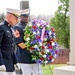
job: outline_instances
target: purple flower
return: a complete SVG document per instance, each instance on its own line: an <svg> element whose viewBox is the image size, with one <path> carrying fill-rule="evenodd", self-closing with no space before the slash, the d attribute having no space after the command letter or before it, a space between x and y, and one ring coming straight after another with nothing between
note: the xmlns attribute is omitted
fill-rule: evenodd
<svg viewBox="0 0 75 75"><path fill-rule="evenodd" d="M46 54L46 58L48 59L48 54Z"/></svg>
<svg viewBox="0 0 75 75"><path fill-rule="evenodd" d="M37 61L37 63L42 64L42 62L39 58Z"/></svg>

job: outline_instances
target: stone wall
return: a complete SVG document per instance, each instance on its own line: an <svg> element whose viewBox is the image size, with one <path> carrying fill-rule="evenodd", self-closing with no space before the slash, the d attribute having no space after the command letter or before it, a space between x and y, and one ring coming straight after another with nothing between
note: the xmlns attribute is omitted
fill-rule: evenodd
<svg viewBox="0 0 75 75"><path fill-rule="evenodd" d="M69 54L70 50L68 49L60 49L59 55L54 61L52 64L66 64L69 60Z"/></svg>

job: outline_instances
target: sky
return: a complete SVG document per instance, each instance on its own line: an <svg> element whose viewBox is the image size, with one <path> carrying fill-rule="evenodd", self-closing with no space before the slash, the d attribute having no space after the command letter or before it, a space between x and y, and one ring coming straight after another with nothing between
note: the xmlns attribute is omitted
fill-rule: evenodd
<svg viewBox="0 0 75 75"><path fill-rule="evenodd" d="M52 15L54 14L58 7L58 0L29 0L30 8L31 9L30 13L33 14L37 15L41 14L45 14ZM21 0L0 0L0 11L1 11L5 13L6 12L6 8L9 8L20 9L20 1L23 1Z"/></svg>

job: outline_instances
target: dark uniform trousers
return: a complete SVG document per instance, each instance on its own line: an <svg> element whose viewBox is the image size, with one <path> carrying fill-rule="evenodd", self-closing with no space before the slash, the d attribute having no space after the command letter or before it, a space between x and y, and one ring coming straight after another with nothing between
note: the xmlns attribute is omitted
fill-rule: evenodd
<svg viewBox="0 0 75 75"><path fill-rule="evenodd" d="M14 64L18 63L16 56L14 52L14 42L13 44L14 39L12 33L12 32L9 25L6 21L5 21L1 23L0 26L0 65L5 65L6 68L6 72L13 72L14 70Z"/></svg>

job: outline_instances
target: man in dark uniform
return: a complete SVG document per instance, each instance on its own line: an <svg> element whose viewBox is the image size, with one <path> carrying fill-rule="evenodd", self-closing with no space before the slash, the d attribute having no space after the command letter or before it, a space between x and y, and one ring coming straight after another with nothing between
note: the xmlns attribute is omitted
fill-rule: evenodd
<svg viewBox="0 0 75 75"><path fill-rule="evenodd" d="M18 16L20 15L20 11L15 9L7 9L7 14L5 20L1 23L0 24L0 75L16 75L14 71L16 69L14 68L19 69L20 69L20 67L14 52L14 39L12 31L11 26L14 26L18 21Z"/></svg>
<svg viewBox="0 0 75 75"><path fill-rule="evenodd" d="M34 75L32 74L37 75L42 75L41 70L38 69L41 69L35 61L32 61L31 52L30 54L29 50L27 50L25 45L24 42L25 42L24 39L24 34L25 28L29 20L29 9L27 12L26 10L23 14L23 11L20 17L20 24L16 26L15 25L14 31L15 29L15 41L18 47L17 52L16 50L16 54L18 58L20 64L23 74L21 75ZM17 75L18 75L18 74L17 73Z"/></svg>

